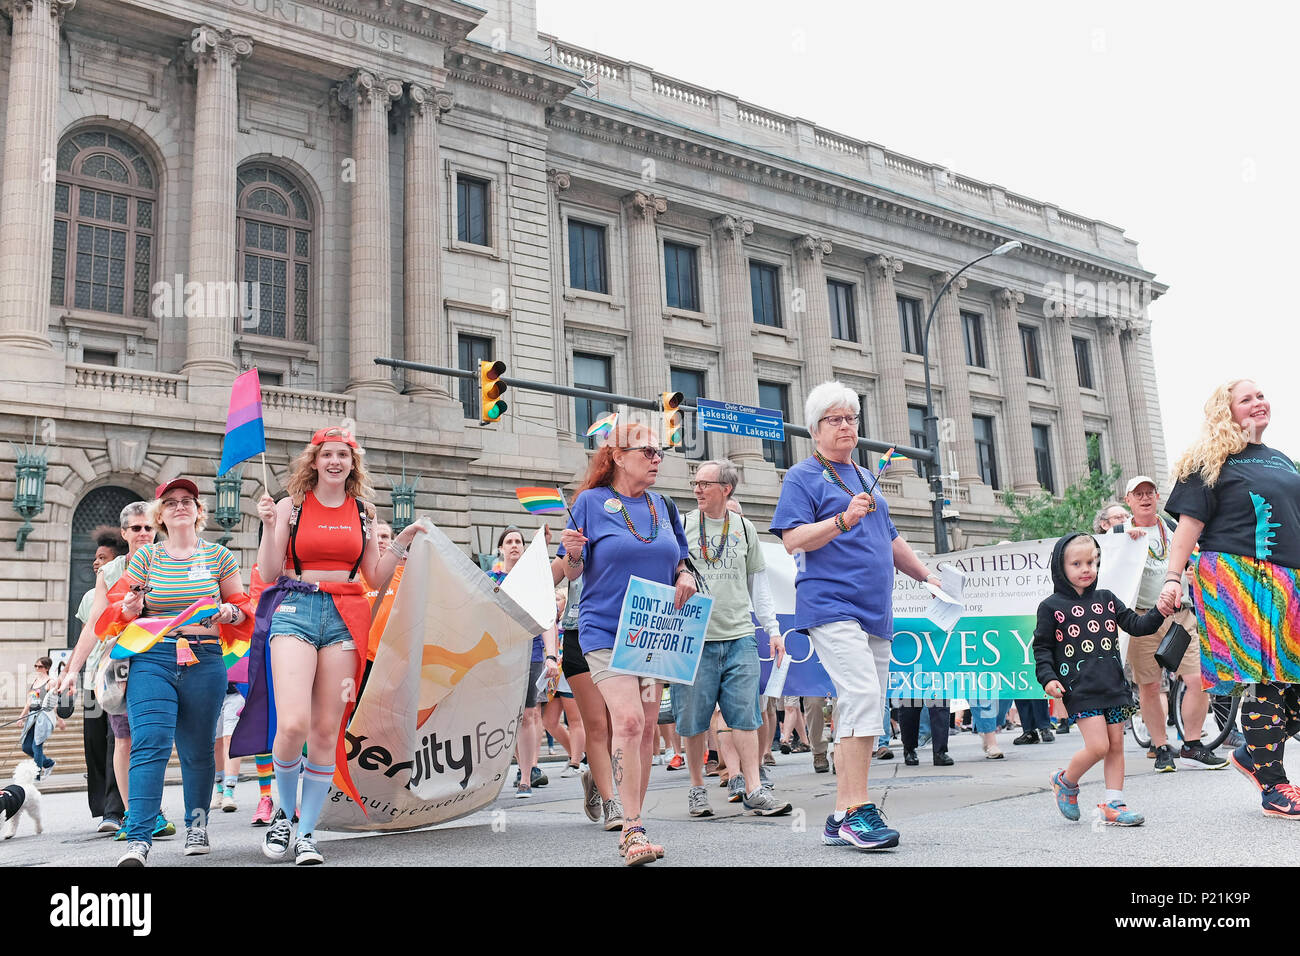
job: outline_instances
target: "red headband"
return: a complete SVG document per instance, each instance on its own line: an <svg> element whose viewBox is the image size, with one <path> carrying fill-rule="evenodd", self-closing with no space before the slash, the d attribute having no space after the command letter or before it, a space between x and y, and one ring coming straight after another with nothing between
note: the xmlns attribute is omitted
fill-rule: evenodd
<svg viewBox="0 0 1300 956"><path fill-rule="evenodd" d="M337 427L328 427L318 430L312 437L310 445L321 445L330 441L335 441L345 444L354 449L360 448L350 432ZM334 432L338 434L328 434Z"/></svg>

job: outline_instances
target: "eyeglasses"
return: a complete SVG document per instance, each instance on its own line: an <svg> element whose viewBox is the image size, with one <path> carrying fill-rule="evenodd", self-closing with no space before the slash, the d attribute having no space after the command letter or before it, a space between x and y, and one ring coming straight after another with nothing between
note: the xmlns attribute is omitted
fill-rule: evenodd
<svg viewBox="0 0 1300 956"><path fill-rule="evenodd" d="M1144 499L1156 497L1157 492L1153 490L1149 491L1135 491L1131 492L1132 496L1139 499Z"/></svg>
<svg viewBox="0 0 1300 956"><path fill-rule="evenodd" d="M831 415L819 419L819 424L823 422L829 423L834 427L840 427L846 425L856 427L860 418L856 415Z"/></svg>
<svg viewBox="0 0 1300 956"><path fill-rule="evenodd" d="M720 486L725 484L719 481L703 480L692 480L689 484L692 489L706 489L710 486Z"/></svg>
<svg viewBox="0 0 1300 956"><path fill-rule="evenodd" d="M664 453L660 448L653 446L633 446L625 450L629 452L640 451L648 462L663 459Z"/></svg>
<svg viewBox="0 0 1300 956"><path fill-rule="evenodd" d="M163 501L163 510L177 510L183 508L197 507L198 500L192 497L185 497L177 499L170 499Z"/></svg>
<svg viewBox="0 0 1300 956"><path fill-rule="evenodd" d="M122 530L138 533L144 531L152 531L153 529L151 525L129 525ZM189 501L194 499L185 499Z"/></svg>

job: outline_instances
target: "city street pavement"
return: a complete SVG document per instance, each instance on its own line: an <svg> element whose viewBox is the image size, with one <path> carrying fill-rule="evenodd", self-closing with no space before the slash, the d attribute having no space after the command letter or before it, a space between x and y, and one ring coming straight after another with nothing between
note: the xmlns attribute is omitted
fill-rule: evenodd
<svg viewBox="0 0 1300 956"><path fill-rule="evenodd" d="M739 804L728 804L716 778L706 778L715 817L692 819L685 808L689 774L654 766L645 813L649 835L668 850L662 866L773 865L857 866L1074 865L1122 866L1293 865L1296 828L1288 821L1262 816L1255 788L1233 769L1155 775L1152 761L1126 736L1128 806L1147 815L1141 828L1109 828L1089 821L1103 790L1100 764L1085 776L1080 801L1084 821L1070 824L1056 810L1047 781L1081 744L1077 733L1058 735L1055 743L1015 747L1010 732L998 734L1006 760L985 760L976 734L955 735L949 749L957 765L938 769L923 748L921 767L906 768L896 740L894 761L873 763L871 793L902 837L899 849L878 854L820 845L820 828L834 805L835 776L812 773L811 755L775 755L778 765L770 771L778 795L796 806L793 816L766 819L743 815ZM328 866L620 865L616 836L589 822L580 808L580 778L560 779L563 762L543 765L552 782L528 800L515 800L512 786L488 809L438 828L387 834L317 834ZM46 834L38 838L25 818L15 839L0 844L0 863L9 866L111 866L125 846L92 832L84 792L62 792L45 795ZM185 858L181 852L184 833L155 843L150 865L221 866L269 866L258 849L264 830L247 824L258 795L255 780L239 782L237 813L214 813L209 832L213 850L210 856ZM183 810L179 785L168 785L163 806L177 822ZM1300 770L1300 757L1292 750L1286 762L1293 779Z"/></svg>

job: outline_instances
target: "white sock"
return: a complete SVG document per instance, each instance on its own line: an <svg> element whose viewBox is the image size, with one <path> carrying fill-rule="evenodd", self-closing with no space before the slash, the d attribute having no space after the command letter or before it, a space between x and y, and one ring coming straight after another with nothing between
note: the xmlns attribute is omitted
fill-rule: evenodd
<svg viewBox="0 0 1300 956"><path fill-rule="evenodd" d="M843 821L846 815L846 811L838 810L833 814L833 819L838 823Z"/></svg>
<svg viewBox="0 0 1300 956"><path fill-rule="evenodd" d="M1119 802L1121 804L1125 803L1122 790L1105 789L1105 803Z"/></svg>

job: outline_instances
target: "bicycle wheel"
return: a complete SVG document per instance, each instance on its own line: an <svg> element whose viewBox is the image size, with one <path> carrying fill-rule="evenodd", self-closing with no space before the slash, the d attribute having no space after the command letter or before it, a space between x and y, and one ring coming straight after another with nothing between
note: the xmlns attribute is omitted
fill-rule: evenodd
<svg viewBox="0 0 1300 956"><path fill-rule="evenodd" d="M1130 734L1141 749L1145 751L1151 747L1151 736L1142 718L1140 709L1128 719ZM1136 685L1130 684L1134 705L1140 704Z"/></svg>
<svg viewBox="0 0 1300 956"><path fill-rule="evenodd" d="M1210 704L1200 736L1203 744L1206 748L1212 750L1219 746L1236 726L1240 705L1240 697L1211 695ZM1183 703L1186 691L1186 681L1179 680L1177 689L1175 703L1175 713L1178 729L1184 740L1188 739L1188 734L1183 725Z"/></svg>

